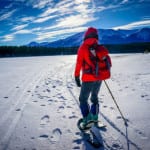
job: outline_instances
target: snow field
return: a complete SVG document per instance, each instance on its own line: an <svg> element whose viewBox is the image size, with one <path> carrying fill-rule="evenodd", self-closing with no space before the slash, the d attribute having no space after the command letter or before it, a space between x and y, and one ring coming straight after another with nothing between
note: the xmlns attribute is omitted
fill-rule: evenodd
<svg viewBox="0 0 150 150"><path fill-rule="evenodd" d="M78 105L78 98L80 89L76 87L74 80L73 74L76 56L48 56L46 57L33 57L11 58L4 58L0 59L0 107L0 149L15 150L23 149L24 150L55 150L59 149L64 150L78 149L89 150L93 149L88 143L84 142L76 124L81 115ZM130 150L149 150L150 146L149 142L150 134L150 104L149 106L150 98L149 92L150 86L150 54L119 54L117 55L111 55L113 67L112 68L112 77L107 82L122 111L128 122L129 127L125 127L121 117L104 83L103 82L99 96L100 106L100 111L99 118L107 125L106 129L98 130L93 127L93 130L104 145L104 149L119 150L119 149Z"/></svg>

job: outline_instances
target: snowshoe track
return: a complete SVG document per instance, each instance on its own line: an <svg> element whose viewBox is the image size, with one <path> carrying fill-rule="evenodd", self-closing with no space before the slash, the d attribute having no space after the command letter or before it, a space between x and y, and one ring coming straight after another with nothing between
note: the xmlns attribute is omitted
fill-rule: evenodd
<svg viewBox="0 0 150 150"><path fill-rule="evenodd" d="M17 93L19 96L17 100L16 99L15 104L12 104L9 109L8 107L6 110L8 111L2 116L0 124L0 128L3 126L8 126L7 129L7 131L3 131L1 132L0 143L0 149L7 149L8 144L6 143L9 143L9 139L10 139L13 132L24 110L29 101L32 96L33 95L29 92L32 92L38 84L41 79L44 75L44 73L42 72L40 73L34 72L31 77L24 81L24 83L20 84L24 87L23 91L18 93L17 91L15 92L12 90L9 91L13 92L15 93L11 94L13 101L13 95L16 98ZM5 123L6 121L7 123L7 124ZM9 125L8 123L9 121Z"/></svg>

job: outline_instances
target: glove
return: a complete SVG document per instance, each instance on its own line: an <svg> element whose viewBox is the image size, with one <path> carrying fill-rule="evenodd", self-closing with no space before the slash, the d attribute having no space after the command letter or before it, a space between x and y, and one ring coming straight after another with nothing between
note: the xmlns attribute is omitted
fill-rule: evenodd
<svg viewBox="0 0 150 150"><path fill-rule="evenodd" d="M77 86L80 87L81 87L80 78L79 77L75 77L75 81Z"/></svg>

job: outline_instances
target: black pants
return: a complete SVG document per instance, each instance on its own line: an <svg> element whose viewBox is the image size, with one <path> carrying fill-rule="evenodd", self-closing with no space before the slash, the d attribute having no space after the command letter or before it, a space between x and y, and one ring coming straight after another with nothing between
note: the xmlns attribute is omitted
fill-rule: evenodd
<svg viewBox="0 0 150 150"><path fill-rule="evenodd" d="M97 114L99 111L99 106L98 95L101 85L102 81L95 81L93 82L83 82L81 88L79 99L81 112L84 118L85 117L88 115L89 111L90 112L94 114ZM90 97L90 99L92 103L91 107L89 106L88 101L89 95Z"/></svg>

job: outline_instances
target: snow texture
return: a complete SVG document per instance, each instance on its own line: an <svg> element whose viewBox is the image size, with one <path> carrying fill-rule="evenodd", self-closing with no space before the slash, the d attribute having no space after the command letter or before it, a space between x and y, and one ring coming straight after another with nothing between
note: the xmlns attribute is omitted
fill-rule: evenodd
<svg viewBox="0 0 150 150"><path fill-rule="evenodd" d="M73 75L76 57L75 55L71 56L58 56L36 57L4 58L0 58L0 150L75 150L79 149L84 150L94 150L91 146L83 140L80 132L76 124L81 115L78 105L78 99L80 88L77 88L74 79ZM99 94L100 110L99 118L107 127L103 131L93 127L92 130L103 144L105 146L99 149L102 150L150 150L150 92L150 54L114 54L116 55L111 55L113 67L112 68L112 77L107 82L123 114L127 120L128 126L126 127L116 106L114 103L110 94L104 83L103 83Z"/></svg>

